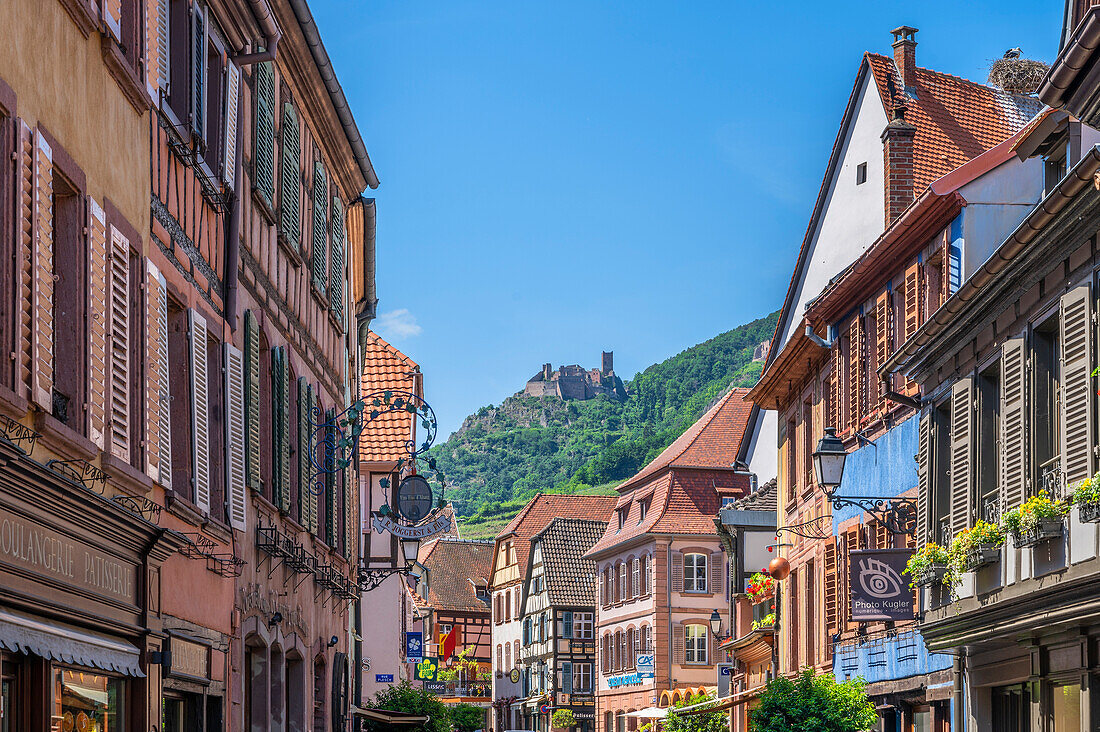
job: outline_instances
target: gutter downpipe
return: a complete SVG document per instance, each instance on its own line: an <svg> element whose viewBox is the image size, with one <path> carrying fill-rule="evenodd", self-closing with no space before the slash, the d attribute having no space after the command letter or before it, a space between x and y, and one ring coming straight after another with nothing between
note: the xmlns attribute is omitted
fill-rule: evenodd
<svg viewBox="0 0 1100 732"><path fill-rule="evenodd" d="M234 192L228 225L225 259L226 270L225 277L224 308L226 321L231 331L235 331L237 326L238 274L240 255L240 228L242 212L243 186L242 152L243 142L243 106L238 102L234 170ZM248 0L264 34L265 50L253 53L241 54L232 57L231 62L242 68L259 62L274 61L281 36L281 32L276 22L268 0Z"/></svg>
<svg viewBox="0 0 1100 732"><path fill-rule="evenodd" d="M335 110L354 153L361 173L371 189L378 188L379 181L371 163L363 140L356 125L347 100L337 78L330 59L324 47L317 27L306 0L289 0L321 76ZM251 0L256 3L262 0Z"/></svg>

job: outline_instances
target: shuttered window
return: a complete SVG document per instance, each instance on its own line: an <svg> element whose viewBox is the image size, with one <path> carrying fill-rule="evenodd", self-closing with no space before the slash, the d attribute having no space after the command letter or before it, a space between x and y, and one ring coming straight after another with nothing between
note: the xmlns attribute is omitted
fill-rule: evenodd
<svg viewBox="0 0 1100 732"><path fill-rule="evenodd" d="M832 349L832 370L830 384L832 390L831 409L834 417L831 426L842 432L847 426L845 400L844 378L846 370L846 363L844 355L844 349L841 337L838 334Z"/></svg>
<svg viewBox="0 0 1100 732"><path fill-rule="evenodd" d="M90 281L89 292L89 425L89 437L101 449L106 449L109 362L108 351L108 330L110 319L108 304L110 273L109 266L110 255L107 238L108 234L104 210L96 201L88 198L88 238Z"/></svg>
<svg viewBox="0 0 1100 732"><path fill-rule="evenodd" d="M338 515L335 462L334 450L326 449L324 453L325 475L325 497L326 501L324 541L331 547L337 547L338 525ZM325 412L325 422L332 425L335 415L334 410L330 409ZM331 432L327 437L335 439ZM329 443L326 439L326 444L335 444Z"/></svg>
<svg viewBox="0 0 1100 732"><path fill-rule="evenodd" d="M207 70L206 34L207 28L207 20L204 9L197 2L192 11L192 16L190 85L190 104L191 124L193 132L204 140L206 136L206 92Z"/></svg>
<svg viewBox="0 0 1100 732"><path fill-rule="evenodd" d="M335 195L332 199L331 230L331 246L330 281L329 295L330 299L330 309L339 324L343 327L344 321L344 292L343 288L344 278L344 220L343 205Z"/></svg>
<svg viewBox="0 0 1100 732"><path fill-rule="evenodd" d="M53 412L54 360L54 231L52 149L39 132L24 128L22 167L21 230L24 234L20 291L23 308L21 339L25 346L23 361L29 383L31 400L47 413Z"/></svg>
<svg viewBox="0 0 1100 732"><path fill-rule="evenodd" d="M261 458L260 419L261 410L260 397L260 338L258 322L252 310L247 310L244 319L244 339L245 343L244 358L245 435L246 439L245 468L247 485L257 490L261 489Z"/></svg>
<svg viewBox="0 0 1100 732"><path fill-rule="evenodd" d="M208 344L207 325L205 318L192 308L190 312L190 366L192 405L192 461L194 501L199 509L208 513L210 509L211 494L210 489L210 452L207 348Z"/></svg>
<svg viewBox="0 0 1100 732"><path fill-rule="evenodd" d="M889 291L885 291L876 298L874 316L874 360L869 377L873 382L875 387L871 390L875 398L875 409L885 407L885 393L887 389L887 382L877 376L877 371L889 358L892 352L891 334L892 330L892 310L890 304L890 295Z"/></svg>
<svg viewBox="0 0 1100 732"><path fill-rule="evenodd" d="M709 592L716 595L721 595L723 591L723 577L725 564L724 559L724 553L717 552L710 555L709 572L710 585Z"/></svg>
<svg viewBox="0 0 1100 732"><path fill-rule="evenodd" d="M255 191L269 208L273 208L274 201L275 161L275 80L273 62L262 62L254 66L254 86L255 118L253 160L253 185Z"/></svg>
<svg viewBox="0 0 1100 732"><path fill-rule="evenodd" d="M683 565L684 559L682 554L678 552L673 552L671 557L672 571L672 589L676 592L683 592L684 588L684 567Z"/></svg>
<svg viewBox="0 0 1100 732"><path fill-rule="evenodd" d="M226 76L226 93L224 127L224 155L222 163L222 177L226 184L232 187L235 181L238 134L238 113L240 82L240 69L231 59L227 59Z"/></svg>
<svg viewBox="0 0 1100 732"><path fill-rule="evenodd" d="M171 451L170 378L168 339L168 293L165 277L152 261L146 260L146 330L145 335L146 357L146 413L145 418L146 450L146 472L149 477L167 488L171 488Z"/></svg>
<svg viewBox="0 0 1100 732"><path fill-rule="evenodd" d="M298 379L299 417L299 443L300 447L299 468L299 488L300 497L299 501L300 523L313 533L317 533L317 502L316 485L310 479L313 472L311 463L313 444L309 420L313 410L313 397L312 388L303 376Z"/></svg>
<svg viewBox="0 0 1100 732"><path fill-rule="evenodd" d="M972 480L971 462L974 413L973 404L973 382L971 378L962 378L952 386L951 405L950 489L950 522L952 534L957 535L971 524Z"/></svg>
<svg viewBox="0 0 1100 732"><path fill-rule="evenodd" d="M904 278L904 316L903 320L904 328L903 335L906 342L915 334L921 323L921 267L919 263L914 263L907 268Z"/></svg>
<svg viewBox="0 0 1100 732"><path fill-rule="evenodd" d="M247 501L245 483L245 362L243 352L228 343L224 345L225 364L226 462L227 499L229 523L235 529L246 530L246 509Z"/></svg>
<svg viewBox="0 0 1100 732"><path fill-rule="evenodd" d="M922 413L919 419L918 432L918 486L916 502L917 511L916 542L917 546L922 546L930 541L932 536L929 523L929 512L932 468L931 463L932 418L928 413Z"/></svg>
<svg viewBox="0 0 1100 732"><path fill-rule="evenodd" d="M839 592L837 558L837 550L834 538L826 540L824 551L824 584L825 624L830 634L837 632L839 620Z"/></svg>
<svg viewBox="0 0 1100 732"><path fill-rule="evenodd" d="M312 280L313 286L322 296L326 296L328 275L328 253L327 249L328 235L328 211L327 180L324 166L319 161L314 164L313 182L312 255Z"/></svg>
<svg viewBox="0 0 1100 732"><path fill-rule="evenodd" d="M1090 288L1085 285L1076 288L1062 296L1060 326L1062 364L1061 381L1061 428L1062 436L1061 467L1066 486L1090 477L1095 470L1093 449L1094 391L1092 384L1092 315Z"/></svg>
<svg viewBox="0 0 1100 732"><path fill-rule="evenodd" d="M272 356L272 379L274 412L273 417L274 447L273 478L273 492L275 504L285 513L290 512L289 451L289 366L285 347L271 348Z"/></svg>
<svg viewBox="0 0 1100 732"><path fill-rule="evenodd" d="M673 625L673 664L684 664L685 660L685 627L681 624L677 623Z"/></svg>
<svg viewBox="0 0 1100 732"><path fill-rule="evenodd" d="M129 241L116 229L110 226L110 281L109 304L110 324L109 328L110 392L109 429L112 454L126 462L130 461L131 441L129 424L131 367L130 360L130 333L129 312L130 308Z"/></svg>
<svg viewBox="0 0 1100 732"><path fill-rule="evenodd" d="M151 12L155 12L155 17L149 19L149 27L152 32L151 47L156 50L149 53L150 60L155 62L155 66L151 65L149 74L151 80L155 79L157 89L165 96L168 92L171 54L170 55L169 12L169 0L157 0L149 6Z"/></svg>
<svg viewBox="0 0 1100 732"><path fill-rule="evenodd" d="M865 346L862 317L855 317L849 325L848 330L847 373L847 404L848 408L847 423L852 429L858 429L860 421L864 413L865 404L863 400L865 380Z"/></svg>
<svg viewBox="0 0 1100 732"><path fill-rule="evenodd" d="M279 235L292 250L299 250L301 233L300 209L300 142L298 120L295 108L292 104L286 102L283 106L281 137L282 151L280 163L280 218Z"/></svg>
<svg viewBox="0 0 1100 732"><path fill-rule="evenodd" d="M1007 340L1002 348L1001 365L1002 380L1001 397L1001 420L1002 430L1001 441L1003 454L1002 465L1002 484L1006 510L1022 504L1026 490L1027 467L1026 409L1027 377L1025 340L1021 338Z"/></svg>

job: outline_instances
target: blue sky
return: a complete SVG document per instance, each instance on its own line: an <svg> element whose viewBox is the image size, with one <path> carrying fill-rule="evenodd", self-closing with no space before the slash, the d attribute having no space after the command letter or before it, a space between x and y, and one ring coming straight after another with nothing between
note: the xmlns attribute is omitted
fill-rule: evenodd
<svg viewBox="0 0 1100 732"><path fill-rule="evenodd" d="M876 2L842 3L649 2L436 0L314 1L310 3L377 170L379 332L420 364L443 438L470 412L512 394L547 361L597 366L602 349L613 349L622 378L710 337L779 308L863 50L891 54L889 30L904 23L918 28L917 64L984 82L990 62L1012 46L1048 63L1057 51L1062 2Z"/></svg>

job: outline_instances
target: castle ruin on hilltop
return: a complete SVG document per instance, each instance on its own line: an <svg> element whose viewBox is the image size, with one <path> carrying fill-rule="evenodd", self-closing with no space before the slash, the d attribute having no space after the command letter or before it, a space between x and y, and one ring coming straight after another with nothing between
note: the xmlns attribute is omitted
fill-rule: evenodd
<svg viewBox="0 0 1100 732"><path fill-rule="evenodd" d="M626 397L626 388L622 381L615 373L613 367L613 352L602 352L601 368L587 370L578 365L560 366L555 371L550 363L544 364L541 371L528 380L524 390L525 396L542 397L553 397L563 400L590 400L601 394L619 398Z"/></svg>

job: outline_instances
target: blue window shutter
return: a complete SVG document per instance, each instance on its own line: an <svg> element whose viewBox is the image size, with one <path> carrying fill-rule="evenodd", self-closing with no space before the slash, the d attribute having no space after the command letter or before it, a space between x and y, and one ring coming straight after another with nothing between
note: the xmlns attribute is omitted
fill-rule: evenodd
<svg viewBox="0 0 1100 732"><path fill-rule="evenodd" d="M567 694L572 693L572 662L564 662L562 668L562 691Z"/></svg>
<svg viewBox="0 0 1100 732"><path fill-rule="evenodd" d="M565 611L563 614L563 637L567 639L573 638L573 615L572 611Z"/></svg>

